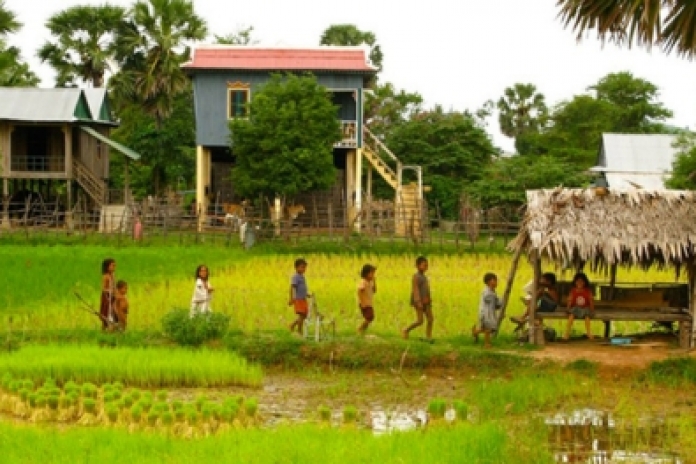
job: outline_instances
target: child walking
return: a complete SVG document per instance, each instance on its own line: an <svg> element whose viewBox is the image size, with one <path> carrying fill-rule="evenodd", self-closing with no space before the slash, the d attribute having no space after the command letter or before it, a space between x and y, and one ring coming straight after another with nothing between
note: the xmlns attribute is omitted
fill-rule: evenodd
<svg viewBox="0 0 696 464"><path fill-rule="evenodd" d="M376 267L370 264L366 264L362 267L361 274L361 279L357 290L359 306L362 315L364 319L363 323L358 327L358 334L363 335L374 319L373 297L377 290L375 277Z"/></svg>
<svg viewBox="0 0 696 464"><path fill-rule="evenodd" d="M110 322L115 322L114 318L113 305L115 294L115 274L116 264L114 258L107 258L103 260L101 268L102 272L101 296L100 305L100 317L102 321L102 330L108 330Z"/></svg>
<svg viewBox="0 0 696 464"><path fill-rule="evenodd" d="M125 331L127 324L127 318L129 309L129 305L127 297L128 287L127 283L121 279L116 285L116 293L114 301L114 311L118 321L118 325L121 331Z"/></svg>
<svg viewBox="0 0 696 464"><path fill-rule="evenodd" d="M308 289L305 276L307 265L306 259L301 258L297 258L294 263L295 273L291 278L290 283L290 293L289 306L294 306L294 311L297 317L289 327L291 332L297 330L298 334L302 335L304 323L308 315Z"/></svg>
<svg viewBox="0 0 696 464"><path fill-rule="evenodd" d="M209 279L209 268L205 265L200 265L196 268L195 279L195 285L191 303L190 317L211 312L211 308L210 304L213 295L214 289L211 285Z"/></svg>
<svg viewBox="0 0 696 464"><path fill-rule="evenodd" d="M410 331L422 325L425 316L427 322L426 327L426 340L432 343L432 334L433 320L432 305L430 288L428 279L425 274L428 269L428 261L425 257L421 256L416 259L416 265L417 271L412 278L411 305L416 310L417 320L409 326L401 331L404 339L408 339Z"/></svg>
<svg viewBox="0 0 696 464"><path fill-rule="evenodd" d="M478 328L475 324L472 328L472 332L475 342L478 342L479 335L483 332L485 340L483 348L491 348L491 334L497 330L498 326L498 319L495 312L502 307L502 303L496 293L497 283L497 276L493 273L486 273L483 280L485 287L481 295L479 307L479 323Z"/></svg>
<svg viewBox="0 0 696 464"><path fill-rule="evenodd" d="M592 340L593 336L591 330L591 318L594 314L594 300L590 286L589 280L585 273L579 272L573 278L574 287L569 294L567 310L569 312L567 330L563 340L569 340L572 326L575 319L584 319L588 339Z"/></svg>

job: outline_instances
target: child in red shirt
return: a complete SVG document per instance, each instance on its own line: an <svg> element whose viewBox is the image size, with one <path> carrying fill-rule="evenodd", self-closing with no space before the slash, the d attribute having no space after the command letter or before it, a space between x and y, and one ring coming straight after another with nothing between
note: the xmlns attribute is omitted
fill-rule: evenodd
<svg viewBox="0 0 696 464"><path fill-rule="evenodd" d="M588 278L585 273L577 273L573 278L574 286L569 295L567 302L567 310L569 314L568 324L564 340L569 339L573 321L577 318L584 318L588 338L593 339L591 328L591 318L594 314L594 301Z"/></svg>

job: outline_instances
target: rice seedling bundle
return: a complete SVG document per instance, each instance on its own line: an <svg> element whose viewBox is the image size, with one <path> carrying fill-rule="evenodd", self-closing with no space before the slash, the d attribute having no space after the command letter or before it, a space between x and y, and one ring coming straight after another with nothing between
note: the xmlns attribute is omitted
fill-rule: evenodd
<svg viewBox="0 0 696 464"><path fill-rule="evenodd" d="M143 387L175 386L180 387L215 387L235 385L256 387L261 385L262 375L260 367L251 364L242 358L226 351L170 349L158 348L127 348L105 349L92 346L77 346L67 345L39 346L31 345L13 353L0 353L0 372L7 372L16 377L25 377L36 380L50 376L61 382L73 381L82 383L82 393L85 397L96 398L98 388L90 382L98 383L109 382L117 379L128 384ZM118 394L111 388L111 400L117 399ZM146 392L151 402L152 393Z"/></svg>

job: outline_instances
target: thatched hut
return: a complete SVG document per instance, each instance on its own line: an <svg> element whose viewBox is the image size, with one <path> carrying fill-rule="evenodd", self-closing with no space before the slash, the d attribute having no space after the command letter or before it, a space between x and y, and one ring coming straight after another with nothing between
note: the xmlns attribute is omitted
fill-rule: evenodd
<svg viewBox="0 0 696 464"><path fill-rule="evenodd" d="M684 285L685 299L680 312L690 315L688 323L679 322L683 338L685 328L691 333L682 343L692 345L692 322L694 311L694 284L696 277L696 193L685 191L653 191L638 189L620 191L603 188L567 189L559 187L555 189L528 191L526 211L519 233L508 247L515 253L504 300L509 300L510 289L520 257L527 255L535 270L535 283L540 277L542 259L563 268L572 267L578 270L588 264L593 271L605 271L610 277L610 292L602 295L609 300L614 292L617 267L639 267L647 269L653 266L673 268L678 275L685 268L688 278L688 288ZM641 318L635 320L648 320L644 313Z"/></svg>

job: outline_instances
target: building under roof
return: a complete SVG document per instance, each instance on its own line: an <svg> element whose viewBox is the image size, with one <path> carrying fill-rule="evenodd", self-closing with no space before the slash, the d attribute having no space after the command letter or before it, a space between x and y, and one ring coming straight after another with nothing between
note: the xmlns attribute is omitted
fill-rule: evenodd
<svg viewBox="0 0 696 464"><path fill-rule="evenodd" d="M622 189L629 188L641 188L655 190L665 189L664 181L671 175L672 166L677 154L677 149L673 146L679 136L672 134L624 134L604 133L602 138L597 165L591 170L603 173L609 187Z"/></svg>

